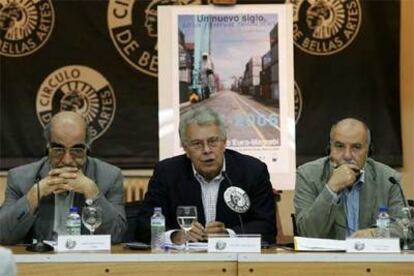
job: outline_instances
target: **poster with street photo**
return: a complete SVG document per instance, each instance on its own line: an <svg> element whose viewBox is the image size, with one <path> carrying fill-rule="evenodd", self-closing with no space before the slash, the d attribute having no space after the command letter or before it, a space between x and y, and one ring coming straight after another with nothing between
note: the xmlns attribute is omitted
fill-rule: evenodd
<svg viewBox="0 0 414 276"><path fill-rule="evenodd" d="M220 113L226 125L227 135L226 147L258 158L267 164L273 187L278 190L294 189L295 175L295 138L293 62L292 9L291 4L281 5L268 4L266 5L238 5L230 7L206 6L158 6L159 95L159 116L160 160L183 153L178 134L179 117L191 109L195 109L206 106Z"/></svg>

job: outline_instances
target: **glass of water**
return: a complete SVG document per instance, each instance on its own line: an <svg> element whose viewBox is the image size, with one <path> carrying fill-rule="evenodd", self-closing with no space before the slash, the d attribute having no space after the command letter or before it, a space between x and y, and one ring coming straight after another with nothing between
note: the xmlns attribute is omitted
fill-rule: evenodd
<svg viewBox="0 0 414 276"><path fill-rule="evenodd" d="M414 208L412 207L402 207L397 216L397 222L401 228L403 233L403 242L404 240L403 246L403 250L407 250L410 248L408 247L409 233L411 228L414 224Z"/></svg>
<svg viewBox="0 0 414 276"><path fill-rule="evenodd" d="M183 230L185 235L185 251L189 252L188 241L188 231L190 231L193 226L193 225L197 220L197 210L196 206L178 206L176 211L177 219L178 223Z"/></svg>
<svg viewBox="0 0 414 276"><path fill-rule="evenodd" d="M101 225L102 221L102 211L100 207L96 206L85 206L82 211L82 221L85 226L90 232L91 235L93 235L96 229Z"/></svg>

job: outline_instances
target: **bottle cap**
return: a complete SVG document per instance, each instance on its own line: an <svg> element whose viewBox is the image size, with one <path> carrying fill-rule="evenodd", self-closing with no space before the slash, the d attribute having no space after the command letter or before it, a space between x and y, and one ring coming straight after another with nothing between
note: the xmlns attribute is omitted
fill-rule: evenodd
<svg viewBox="0 0 414 276"><path fill-rule="evenodd" d="M154 212L162 212L162 208L160 207L154 207Z"/></svg>
<svg viewBox="0 0 414 276"><path fill-rule="evenodd" d="M70 213L74 213L73 212L77 213L79 209L77 208L79 207L70 207Z"/></svg>
<svg viewBox="0 0 414 276"><path fill-rule="evenodd" d="M387 212L388 210L388 208L383 206L382 206L380 207L379 208L379 212Z"/></svg>

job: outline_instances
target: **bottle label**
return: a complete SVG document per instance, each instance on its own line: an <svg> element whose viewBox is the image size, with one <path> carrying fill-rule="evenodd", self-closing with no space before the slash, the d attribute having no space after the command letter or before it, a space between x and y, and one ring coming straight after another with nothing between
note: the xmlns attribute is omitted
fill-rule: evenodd
<svg viewBox="0 0 414 276"><path fill-rule="evenodd" d="M69 235L80 235L81 233L81 223L80 218L71 218L70 220L69 218L66 224L66 228L68 236Z"/></svg>
<svg viewBox="0 0 414 276"><path fill-rule="evenodd" d="M387 219L377 219L377 223L376 221L378 227L380 228L384 228L389 226L390 221Z"/></svg>
<svg viewBox="0 0 414 276"><path fill-rule="evenodd" d="M163 219L152 219L151 222L151 226L164 226L165 228L165 220Z"/></svg>
<svg viewBox="0 0 414 276"><path fill-rule="evenodd" d="M164 244L165 221L164 217L154 217L152 218L151 219L151 247L153 252L159 252L163 250Z"/></svg>

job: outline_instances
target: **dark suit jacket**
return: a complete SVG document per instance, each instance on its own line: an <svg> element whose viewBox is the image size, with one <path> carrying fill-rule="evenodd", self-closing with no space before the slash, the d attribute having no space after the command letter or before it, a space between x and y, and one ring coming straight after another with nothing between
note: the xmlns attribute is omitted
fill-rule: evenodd
<svg viewBox="0 0 414 276"><path fill-rule="evenodd" d="M37 178L41 179L47 176L50 168L47 158L43 158L39 161L15 168L9 171L8 176L5 200L4 204L0 211L0 244L14 244L22 242L31 242L32 239L41 237L45 239L51 239L54 220L54 210L55 198L53 194L43 197L37 210L33 214L30 210L26 196L27 193L35 183ZM100 192L95 204L102 208L102 225L96 230L96 234L110 234L113 243L121 242L127 227L126 222L125 211L123 203L123 177L119 168L94 158L88 157L85 173L85 175L95 182ZM85 205L85 198L83 194L75 193L73 205L79 207L80 211ZM90 233L82 224L82 234Z"/></svg>
<svg viewBox="0 0 414 276"><path fill-rule="evenodd" d="M190 160L184 154L158 162L149 183L148 190L138 217L137 239L146 242L150 241L150 217L152 216L154 207L161 207L166 220L166 230L179 228L176 217L176 208L180 205L193 205L197 207L198 221L205 226L205 218L200 185L194 175ZM262 234L262 240L274 244L276 235L275 206L272 194L272 189L266 165L257 159L231 150L225 151L226 172L233 185L241 188L246 191L250 198L251 204L249 211L241 215L243 221L245 234ZM223 193L230 184L226 178L220 184L217 203L216 220L224 223L227 228L231 228L237 233L241 233L240 221L238 215L226 206L223 197Z"/></svg>

